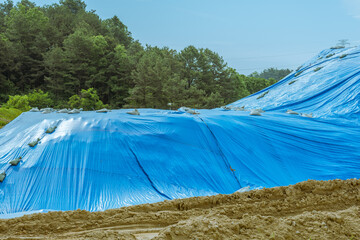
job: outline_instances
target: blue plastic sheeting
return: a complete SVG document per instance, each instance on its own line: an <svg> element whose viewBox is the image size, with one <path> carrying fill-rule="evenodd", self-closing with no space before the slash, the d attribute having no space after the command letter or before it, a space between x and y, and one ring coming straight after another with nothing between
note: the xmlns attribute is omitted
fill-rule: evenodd
<svg viewBox="0 0 360 240"><path fill-rule="evenodd" d="M300 112L307 113L313 112L315 117L338 117L358 121L360 112L360 89L359 85L360 77L360 46L353 48L331 49L323 51L312 59L301 66L298 71L294 71L285 78L277 83L259 92L229 105L239 107L244 106L247 108L261 108L268 111L278 111L283 112L289 109ZM269 92L263 97L258 98L267 91Z"/></svg>
<svg viewBox="0 0 360 240"><path fill-rule="evenodd" d="M24 113L0 130L0 172L6 171L7 176L0 186L0 212L2 217L17 213L44 210L66 210L83 209L93 211L178 198L231 193L247 186L253 188L283 186L310 179L325 180L338 178L343 179L360 177L360 129L358 123L358 78L355 61L359 48L323 51L321 56L333 51L339 54L326 59L309 61L303 68L307 70L295 77L293 73L280 82L267 89L268 93L260 99L261 92L237 102L229 106L244 106L248 109L261 108L268 110L260 116L250 116L248 111L240 111L216 109L212 110L198 110L200 114L194 115L179 111L139 109L141 116L128 115L126 110L117 110L106 113L84 112L78 114L42 113L30 112ZM285 113L287 108L301 112L314 114L314 119ZM12 166L7 162L21 156L23 160L16 166ZM27 144L38 138L42 139L33 149ZM55 132L46 135L46 128L57 125ZM349 52L348 56L339 59L340 52ZM315 72L319 64L326 67ZM298 81L289 85L294 79Z"/></svg>

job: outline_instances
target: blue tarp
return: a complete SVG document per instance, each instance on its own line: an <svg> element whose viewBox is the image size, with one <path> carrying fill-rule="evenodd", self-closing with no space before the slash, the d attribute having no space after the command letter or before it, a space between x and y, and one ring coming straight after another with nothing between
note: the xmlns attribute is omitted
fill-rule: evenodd
<svg viewBox="0 0 360 240"><path fill-rule="evenodd" d="M247 186L253 188L283 186L310 179L323 180L356 178L360 176L360 164L359 91L360 65L359 48L326 50L278 83L260 92L229 105L248 109L261 108L267 111L260 116L250 116L248 111L241 111L218 109L197 111L201 114L195 115L180 111L140 109L140 116L126 114L127 110L116 110L106 113L84 112L74 114L25 112L0 131L0 172L5 171L7 176L0 186L0 213L4 215L32 211L65 210L83 209L93 211L144 203L149 203L170 199L209 195L220 193L227 194ZM304 117L285 113L288 108L303 113L313 113L313 118ZM23 160L16 166L12 166L7 162L21 156ZM33 149L27 144L38 138L42 139ZM46 128L57 125L55 132L46 135ZM332 52L336 54L327 58Z"/></svg>

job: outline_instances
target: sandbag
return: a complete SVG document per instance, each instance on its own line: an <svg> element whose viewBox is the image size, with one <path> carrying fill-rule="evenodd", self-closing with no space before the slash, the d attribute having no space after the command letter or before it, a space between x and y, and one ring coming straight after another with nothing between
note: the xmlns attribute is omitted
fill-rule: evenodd
<svg viewBox="0 0 360 240"><path fill-rule="evenodd" d="M232 110L232 108L228 106L222 106L221 108L227 111L230 110Z"/></svg>
<svg viewBox="0 0 360 240"><path fill-rule="evenodd" d="M77 114L81 112L81 110L79 109L74 109L70 111L69 110L68 114Z"/></svg>
<svg viewBox="0 0 360 240"><path fill-rule="evenodd" d="M38 139L33 141L28 144L30 147L34 147L39 143L40 139L39 137Z"/></svg>
<svg viewBox="0 0 360 240"><path fill-rule="evenodd" d="M98 113L106 113L110 111L111 110L109 110L105 108L95 111Z"/></svg>
<svg viewBox="0 0 360 240"><path fill-rule="evenodd" d="M251 109L250 115L255 116L262 116L261 113L262 112L264 112L260 109L253 109L252 111Z"/></svg>
<svg viewBox="0 0 360 240"><path fill-rule="evenodd" d="M40 112L40 111L37 107L36 108L32 108L32 109L28 111L30 112Z"/></svg>
<svg viewBox="0 0 360 240"><path fill-rule="evenodd" d="M3 182L6 176L6 173L4 172L3 171L0 175L0 182Z"/></svg>
<svg viewBox="0 0 360 240"><path fill-rule="evenodd" d="M140 115L139 111L136 109L135 110L128 112L127 113L127 114L134 115Z"/></svg>
<svg viewBox="0 0 360 240"><path fill-rule="evenodd" d="M53 127L49 127L46 131L46 133L50 134L51 133L52 133L56 130L57 126L51 126Z"/></svg>
<svg viewBox="0 0 360 240"><path fill-rule="evenodd" d="M19 157L9 162L9 164L13 166L17 166L20 161L21 161L22 157Z"/></svg>
<svg viewBox="0 0 360 240"><path fill-rule="evenodd" d="M241 106L243 107L235 107L234 110L237 111L245 111L245 106Z"/></svg>
<svg viewBox="0 0 360 240"><path fill-rule="evenodd" d="M301 116L304 117L313 118L313 114L311 112L310 114L302 113Z"/></svg>
<svg viewBox="0 0 360 240"><path fill-rule="evenodd" d="M52 108L44 108L39 110L44 114L48 114L53 112L55 110Z"/></svg>
<svg viewBox="0 0 360 240"><path fill-rule="evenodd" d="M300 114L296 112L291 110L287 110L286 113L295 115L299 115Z"/></svg>
<svg viewBox="0 0 360 240"><path fill-rule="evenodd" d="M57 113L69 113L69 110L67 109L60 109L62 110L58 110Z"/></svg>

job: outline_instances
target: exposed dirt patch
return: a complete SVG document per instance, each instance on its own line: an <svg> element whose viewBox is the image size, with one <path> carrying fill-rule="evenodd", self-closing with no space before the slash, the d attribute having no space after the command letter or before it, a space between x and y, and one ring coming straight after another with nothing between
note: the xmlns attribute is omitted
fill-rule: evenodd
<svg viewBox="0 0 360 240"><path fill-rule="evenodd" d="M0 238L51 239L355 239L360 239L360 180L335 180L331 181L306 181L292 186L258 190L242 193L236 193L229 195L219 195L208 197L199 197L134 206L92 213L80 210L64 212L53 212L42 214L35 214L7 220L0 220Z"/></svg>

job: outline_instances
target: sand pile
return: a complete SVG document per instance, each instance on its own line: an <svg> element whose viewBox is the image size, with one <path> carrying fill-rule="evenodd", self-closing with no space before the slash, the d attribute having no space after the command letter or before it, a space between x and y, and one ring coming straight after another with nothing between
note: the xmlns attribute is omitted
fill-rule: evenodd
<svg viewBox="0 0 360 240"><path fill-rule="evenodd" d="M14 219L0 220L0 238L9 238L74 239L360 239L360 180L334 180L332 181L306 181L292 186L258 190L228 195L220 195L208 197L199 197L148 204L92 213L85 211L52 212L44 214L35 214Z"/></svg>

